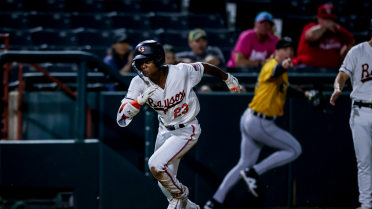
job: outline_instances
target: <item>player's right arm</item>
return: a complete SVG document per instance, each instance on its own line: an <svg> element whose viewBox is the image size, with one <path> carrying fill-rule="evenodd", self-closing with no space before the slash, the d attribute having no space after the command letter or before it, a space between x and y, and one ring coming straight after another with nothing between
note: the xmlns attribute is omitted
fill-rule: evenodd
<svg viewBox="0 0 372 209"><path fill-rule="evenodd" d="M340 71L337 76L334 83L334 91L330 99L330 103L331 105L335 105L335 102L340 95L341 95L342 91L343 88L346 82L349 78L349 77L344 71Z"/></svg>
<svg viewBox="0 0 372 209"><path fill-rule="evenodd" d="M145 83L137 76L136 77L132 79L131 83L128 89L128 92L124 99L121 102L121 104L117 113L117 121L118 125L122 127L126 127L132 121L133 117L139 113L140 109L147 101L149 97L153 94L157 87L158 86L151 86L147 88L146 87Z"/></svg>

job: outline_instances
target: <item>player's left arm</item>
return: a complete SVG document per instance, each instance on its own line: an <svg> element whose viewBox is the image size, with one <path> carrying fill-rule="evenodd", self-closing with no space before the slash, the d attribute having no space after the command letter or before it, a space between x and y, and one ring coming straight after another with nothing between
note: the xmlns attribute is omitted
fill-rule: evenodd
<svg viewBox="0 0 372 209"><path fill-rule="evenodd" d="M348 76L344 71L340 71L337 76L334 83L334 91L331 96L330 100L330 104L333 105L335 105L335 102L337 99L341 94L346 82L349 78L349 74Z"/></svg>
<svg viewBox="0 0 372 209"><path fill-rule="evenodd" d="M234 76L229 73L226 73L219 68L219 67L212 65L208 63L202 63L202 64L204 68L204 73L207 74L217 77L223 80L226 84L231 92L235 92L240 93L240 86L238 80Z"/></svg>

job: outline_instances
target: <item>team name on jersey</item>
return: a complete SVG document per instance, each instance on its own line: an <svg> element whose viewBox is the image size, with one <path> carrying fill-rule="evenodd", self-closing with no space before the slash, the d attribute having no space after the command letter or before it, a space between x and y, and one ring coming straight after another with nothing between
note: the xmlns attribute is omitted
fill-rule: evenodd
<svg viewBox="0 0 372 209"><path fill-rule="evenodd" d="M186 95L184 90L169 98L164 99L164 101L160 101L154 102L150 97L148 100L149 105L155 110L163 110L165 115L169 109L177 105L183 101Z"/></svg>
<svg viewBox="0 0 372 209"><path fill-rule="evenodd" d="M366 62L364 65L363 63L361 67L362 69L361 78L361 82L363 83L367 81L371 81L372 79L372 69L369 73L368 69L369 71L369 66Z"/></svg>

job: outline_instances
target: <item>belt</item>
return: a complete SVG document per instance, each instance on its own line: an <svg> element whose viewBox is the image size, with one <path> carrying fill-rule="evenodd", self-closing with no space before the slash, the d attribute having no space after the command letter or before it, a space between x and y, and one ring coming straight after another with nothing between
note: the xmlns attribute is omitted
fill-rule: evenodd
<svg viewBox="0 0 372 209"><path fill-rule="evenodd" d="M254 115L260 118L268 120L274 120L275 118L275 117L264 115L266 114L262 114L252 110L253 114Z"/></svg>
<svg viewBox="0 0 372 209"><path fill-rule="evenodd" d="M179 128L183 128L186 126L183 124L178 124L176 125L172 125L164 126L169 130L175 130Z"/></svg>
<svg viewBox="0 0 372 209"><path fill-rule="evenodd" d="M363 107L367 107L372 108L372 103L366 103L359 101L354 101L353 105L360 107L359 108Z"/></svg>

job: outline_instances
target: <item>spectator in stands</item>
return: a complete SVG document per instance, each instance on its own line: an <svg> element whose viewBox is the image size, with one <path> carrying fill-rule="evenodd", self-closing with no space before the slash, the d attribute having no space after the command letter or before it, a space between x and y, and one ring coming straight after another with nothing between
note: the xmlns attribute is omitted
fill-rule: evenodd
<svg viewBox="0 0 372 209"><path fill-rule="evenodd" d="M197 28L190 31L188 37L188 43L191 51L187 51L176 53L176 57L182 62L188 63L195 62L206 62L212 64L221 68L225 70L225 60L222 51L217 47L212 46L208 46L207 34L203 29Z"/></svg>
<svg viewBox="0 0 372 209"><path fill-rule="evenodd" d="M332 4L324 4L318 7L317 18L317 23L313 22L307 24L303 29L298 46L297 52L297 56L292 60L296 66L305 66L331 68L338 68L342 63L343 59L348 51L354 45L354 39L352 34L339 24L336 21L336 16L334 12L334 8Z"/></svg>
<svg viewBox="0 0 372 209"><path fill-rule="evenodd" d="M133 57L133 53L132 48L130 44L130 40L129 39L125 33L116 34L116 35L114 39L114 42L111 47L111 50L109 50L108 55L104 58L104 62L113 68L117 70L122 74L128 73L131 69L131 65Z"/></svg>
<svg viewBox="0 0 372 209"><path fill-rule="evenodd" d="M274 26L273 17L270 13L264 11L257 14L255 18L254 28L246 30L241 33L235 46L231 54L230 59L227 64L228 67L258 67L262 66L269 57L274 53L275 49L275 45L279 38L273 35Z"/></svg>
<svg viewBox="0 0 372 209"><path fill-rule="evenodd" d="M173 46L168 44L164 44L163 46L165 53L165 64L170 64L174 65L179 63L175 55L175 52Z"/></svg>

